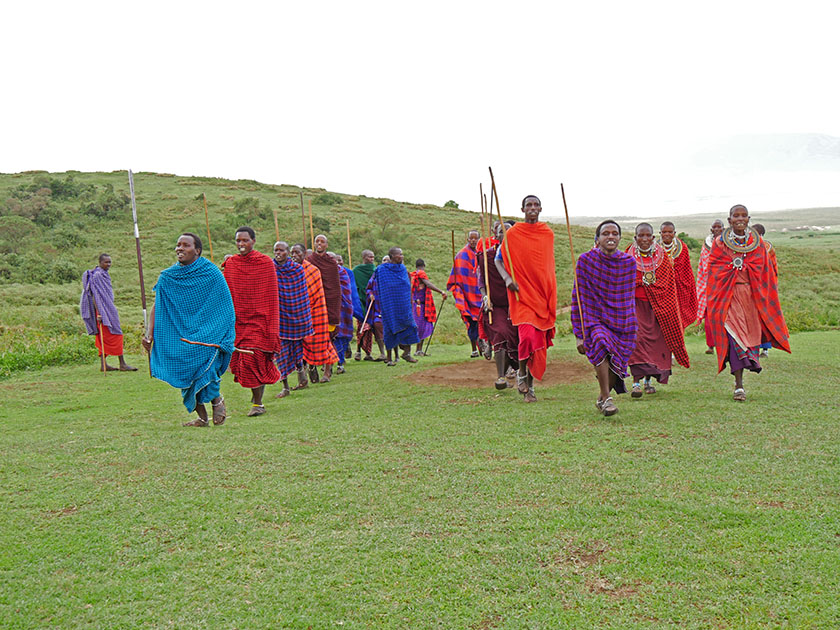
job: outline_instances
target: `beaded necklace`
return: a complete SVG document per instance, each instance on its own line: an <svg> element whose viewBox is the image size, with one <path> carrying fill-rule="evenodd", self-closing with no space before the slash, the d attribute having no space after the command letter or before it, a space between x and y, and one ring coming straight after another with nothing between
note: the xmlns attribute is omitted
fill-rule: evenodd
<svg viewBox="0 0 840 630"><path fill-rule="evenodd" d="M663 248L670 256L674 260L681 254L683 245L679 238L674 237L670 244L666 244L663 242L659 241L659 243Z"/></svg>
<svg viewBox="0 0 840 630"><path fill-rule="evenodd" d="M631 246L629 252L634 258L637 270L641 272L643 284L648 285L654 284L656 280L655 270L662 261L665 255L665 250L660 244L654 241L647 252L642 252L634 242Z"/></svg>
<svg viewBox="0 0 840 630"><path fill-rule="evenodd" d="M747 255L758 247L761 241L760 236L752 227L742 236L737 236L730 226L724 230L721 236L724 245L730 249L733 253L731 265L734 269L738 270L742 269Z"/></svg>

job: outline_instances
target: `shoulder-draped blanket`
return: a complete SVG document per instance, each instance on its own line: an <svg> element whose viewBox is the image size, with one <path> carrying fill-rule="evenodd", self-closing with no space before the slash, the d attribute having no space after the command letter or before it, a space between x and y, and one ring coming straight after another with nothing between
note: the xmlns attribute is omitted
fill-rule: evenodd
<svg viewBox="0 0 840 630"><path fill-rule="evenodd" d="M341 287L341 315L339 325L337 326L335 336L341 338L352 338L353 334L353 310L352 291L350 279L351 274L342 266L339 266L339 270Z"/></svg>
<svg viewBox="0 0 840 630"><path fill-rule="evenodd" d="M353 307L353 317L360 321L364 318L365 311L360 298L353 270L346 266L341 267L346 271L350 282L351 290L351 296Z"/></svg>
<svg viewBox="0 0 840 630"><path fill-rule="evenodd" d="M508 292L504 280L495 265L496 249L496 245L486 251L487 259L487 273L488 277L484 279L484 262L485 252L480 252L477 257L477 271L481 275L483 284L493 306L492 308L501 307L507 310L509 306L508 299Z"/></svg>
<svg viewBox="0 0 840 630"><path fill-rule="evenodd" d="M338 359L330 339L327 311L323 288L321 281L320 271L312 264L304 259L303 264L310 302L313 331L313 335L304 338L304 361L310 365L323 365L336 363Z"/></svg>
<svg viewBox="0 0 840 630"><path fill-rule="evenodd" d="M604 254L598 249L592 249L580 256L577 263L575 288L573 288L571 317L575 336L579 339L583 338L586 355L591 364L598 365L608 357L612 371L625 378L629 358L634 348L637 328L634 297L636 270L635 260L627 253L616 251L611 257ZM578 289L583 313L581 318L577 300Z"/></svg>
<svg viewBox="0 0 840 630"><path fill-rule="evenodd" d="M743 255L743 267L749 278L751 294L760 316L762 328L762 339L770 342L772 346L786 351L790 354L789 334L779 302L777 279L768 253L762 242L752 251ZM738 271L732 264L734 259L742 255L731 250L724 243L722 237L716 237L709 256L708 271L707 302L708 318L717 353L719 372L723 370L729 344L725 325L736 282ZM751 233L749 243L757 236Z"/></svg>
<svg viewBox="0 0 840 630"><path fill-rule="evenodd" d="M555 325L557 300L556 291L556 278L554 252L554 233L547 224L540 222L532 224L521 222L508 229L502 245L502 259L509 274L511 262L513 266L513 276L519 289L517 298L511 295L508 300L510 318L514 325L530 324L539 330L553 329Z"/></svg>
<svg viewBox="0 0 840 630"><path fill-rule="evenodd" d="M326 253L320 254L314 252L305 258L320 271L322 284L326 302L329 325L336 326L340 323L341 313L341 286L339 270L339 266L335 259Z"/></svg>
<svg viewBox="0 0 840 630"><path fill-rule="evenodd" d="M407 271L403 264L387 263L381 265L377 268L373 277L373 288L375 296L381 310L385 345L388 350L399 345L417 344L419 340L411 302L411 287Z"/></svg>
<svg viewBox="0 0 840 630"><path fill-rule="evenodd" d="M281 265L274 261L276 271L279 302L279 338L289 340L298 340L313 334L311 310L303 267L289 258Z"/></svg>
<svg viewBox="0 0 840 630"><path fill-rule="evenodd" d="M689 359L684 340L684 328L681 320L677 295L677 287L673 263L670 257L663 252L660 262L654 269L655 279L654 284L644 284L641 273L638 269L635 278L635 287L642 287L651 305L655 318L659 325L666 343L679 364L688 369ZM628 252L632 257L636 249L635 242L628 247ZM653 248L662 250L662 246L654 241ZM653 256L647 259L652 260Z"/></svg>
<svg viewBox="0 0 840 630"><path fill-rule="evenodd" d="M460 312L463 319L477 321L480 315L481 307L481 295L478 287L477 276L475 270L476 252L467 245L457 253L447 284L447 289L451 291L455 299L456 307Z"/></svg>
<svg viewBox="0 0 840 630"><path fill-rule="evenodd" d="M424 270L417 270L409 273L411 284L411 289L412 293L416 291L423 291L425 296L424 301L424 316L427 322L434 323L437 318L436 309L432 292L422 281L430 279Z"/></svg>
<svg viewBox="0 0 840 630"><path fill-rule="evenodd" d="M245 255L235 255L227 259L224 265L224 275L230 289L236 315L236 347L272 353L280 349L279 326L279 309L277 275L273 259L255 250Z"/></svg>
<svg viewBox="0 0 840 630"><path fill-rule="evenodd" d="M684 242L675 237L672 243L672 247L669 253L673 262L674 273L678 305L683 328L690 326L697 318L697 297L694 274L688 249Z"/></svg>
<svg viewBox="0 0 840 630"><path fill-rule="evenodd" d="M155 304L154 341L151 351L151 370L153 376L177 388L199 391L213 380L217 380L227 369L234 347L236 318L230 291L223 275L209 260L200 257L190 265L176 264L162 271L155 286ZM218 345L219 348L186 343L180 339Z"/></svg>
<svg viewBox="0 0 840 630"><path fill-rule="evenodd" d="M366 294L366 290L368 283L374 272L376 267L373 263L365 263L357 265L353 269L353 273L361 304L366 304L367 297Z"/></svg>
<svg viewBox="0 0 840 630"><path fill-rule="evenodd" d="M93 269L85 271L83 275L83 286L80 304L80 310L88 335L98 334L96 318L96 309L98 309L101 316L103 325L107 327L112 334L118 335L122 334L118 313L115 306L113 291L109 272L98 266Z"/></svg>
<svg viewBox="0 0 840 630"><path fill-rule="evenodd" d="M708 266L708 262L711 249L711 243L704 241L701 251L698 265L696 286L697 304L697 309L696 320L702 320L706 317L707 294Z"/></svg>

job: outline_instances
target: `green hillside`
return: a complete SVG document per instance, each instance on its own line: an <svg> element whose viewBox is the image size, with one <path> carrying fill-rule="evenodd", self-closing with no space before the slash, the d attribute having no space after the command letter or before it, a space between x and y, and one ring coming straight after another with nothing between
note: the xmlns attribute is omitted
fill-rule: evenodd
<svg viewBox="0 0 840 630"><path fill-rule="evenodd" d="M139 352L142 316L127 172L105 173L36 173L0 174L0 283L4 298L0 307L0 377L20 369L93 359L93 345L85 335L78 313L81 272L94 266L99 253L110 252L114 261L111 272L129 352ZM316 232L326 232L332 249L348 258L346 226L349 222L353 264L359 263L362 248L373 248L379 258L392 245L402 246L410 266L417 257L424 257L432 281L443 288L451 265L451 230L455 231L455 249L462 247L468 230L479 227L479 216L472 212L286 185L269 185L250 180L230 180L147 173L134 174L147 295L151 306L154 283L160 271L174 262L174 242L180 233L191 230L206 239L203 193L207 195L214 259L218 263L226 253L232 253L235 228L246 223L257 230L257 249L270 253L274 240L274 209L281 238L295 243L303 238L299 193L312 205ZM779 246L783 308L793 331L840 327L840 263L820 248ZM568 305L571 287L571 262L565 225L555 225L559 306ZM451 302L445 305L434 341L444 343L463 339L463 327ZM592 244L593 227L573 227L574 247L578 254ZM505 205L505 198L518 199L515 191L505 191L501 181L503 206L513 218L520 218L516 205ZM568 315L561 315L559 333L569 331ZM204 256L210 256L210 243L205 242Z"/></svg>

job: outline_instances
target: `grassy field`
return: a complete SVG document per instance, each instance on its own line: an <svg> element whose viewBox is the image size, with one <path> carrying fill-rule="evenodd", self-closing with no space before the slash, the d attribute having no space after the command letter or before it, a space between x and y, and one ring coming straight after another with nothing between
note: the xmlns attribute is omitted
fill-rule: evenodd
<svg viewBox="0 0 840 630"><path fill-rule="evenodd" d="M81 272L94 266L99 253L106 251L114 257L111 272L128 352L140 352L142 313L126 171L107 173L42 173L0 174L0 282L4 299L0 303L0 380L21 369L85 361L93 356L92 346L81 339L85 332L78 314ZM451 265L453 229L457 250L464 244L468 229L478 228L478 216L473 212L282 185L277 187L250 180L229 180L137 172L135 179L147 294L151 303L153 286L160 271L174 262L174 241L184 230L206 235L203 194L207 195L215 261L232 252L233 231L242 224L251 224L257 231L257 249L269 252L275 239L273 212L277 209L280 237L292 242L303 239L299 194L312 203L316 232L327 232L333 249L347 257L347 224L350 228L353 263L359 263L362 248L373 248L379 257L392 245L402 246L410 268L416 258L424 258L432 281L443 288ZM781 270L780 287L782 305L791 330L822 330L840 328L840 263L827 234L819 233L812 237L798 232L776 242ZM564 224L554 224L559 308L569 305L572 279L571 260ZM451 302L443 309L436 337L441 343L459 342L464 328ZM836 208L786 213L784 221L826 224L836 223ZM592 246L593 227L573 226L574 249L578 254ZM505 191L501 180L501 199L505 213L518 219L522 214L505 199L520 199L513 191ZM568 315L561 316L558 329L561 335L569 331ZM210 256L210 242L205 242L205 256ZM776 224L759 216L772 230ZM623 244L630 243L630 234L625 234ZM695 266L700 251L693 251Z"/></svg>
<svg viewBox="0 0 840 630"><path fill-rule="evenodd" d="M439 346L417 366L351 363L347 374L281 401L270 399L266 416L246 420L247 392L226 378L223 388L232 416L224 427L186 430L178 392L146 376L143 358L131 356L141 372L98 374L95 362L14 375L1 383L0 486L0 617L3 627L378 628L831 628L840 625L840 479L836 393L840 332L794 334L792 356L773 350L760 376L747 376L748 403L733 404L731 377L717 375L699 337L688 337L692 370L677 369L671 384L638 401L619 397L620 414L608 420L595 414L595 381L537 389L540 403L526 406L512 390L418 387L404 377L424 367L464 361L465 347ZM581 364L568 339L560 339L550 358Z"/></svg>

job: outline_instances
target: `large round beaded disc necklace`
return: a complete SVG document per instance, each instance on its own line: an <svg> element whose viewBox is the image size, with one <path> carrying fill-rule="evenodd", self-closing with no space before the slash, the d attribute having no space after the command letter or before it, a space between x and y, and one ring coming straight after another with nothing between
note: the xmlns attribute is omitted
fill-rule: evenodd
<svg viewBox="0 0 840 630"><path fill-rule="evenodd" d="M665 255L665 251L661 245L655 241L653 241L650 248L644 252L634 242L629 250L635 260L637 270L641 271L643 284L648 285L654 284L656 280L655 271L656 267L661 263Z"/></svg>
<svg viewBox="0 0 840 630"><path fill-rule="evenodd" d="M742 236L737 236L731 227L726 227L721 236L723 243L734 253L731 266L737 270L742 269L747 254L755 250L759 245L761 241L760 236L752 227Z"/></svg>
<svg viewBox="0 0 840 630"><path fill-rule="evenodd" d="M669 245L661 241L659 243L667 253L671 256L672 260L674 260L681 254L683 245L681 241L676 236Z"/></svg>

